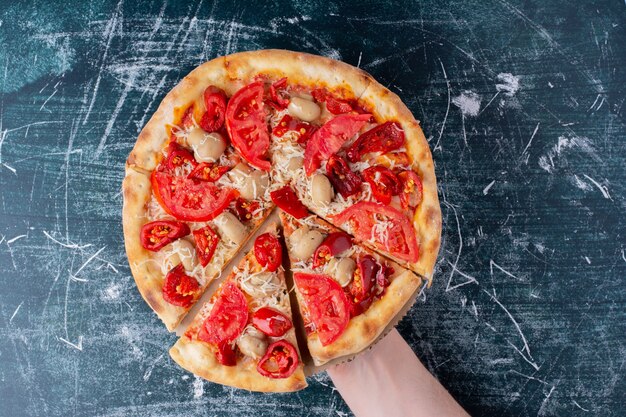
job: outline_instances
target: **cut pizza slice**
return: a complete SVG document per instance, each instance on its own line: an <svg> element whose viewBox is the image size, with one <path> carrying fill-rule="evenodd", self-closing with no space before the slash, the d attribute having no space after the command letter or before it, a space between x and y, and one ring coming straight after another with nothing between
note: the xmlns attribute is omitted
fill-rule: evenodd
<svg viewBox="0 0 626 417"><path fill-rule="evenodd" d="M269 196L269 174L246 164L220 133L206 131L183 114L177 126L172 127L169 140L158 155L158 163L152 171L129 167L123 183L124 202L123 215L125 242L131 270L141 294L171 332L178 325L212 280L219 276L222 270L274 208Z"/></svg>
<svg viewBox="0 0 626 417"><path fill-rule="evenodd" d="M351 236L314 215L298 219L282 211L280 215L288 250L296 293L306 332L309 351L316 365L321 365L333 359L360 352L374 342L420 287L422 280L414 273L364 247L353 243Z"/></svg>
<svg viewBox="0 0 626 417"><path fill-rule="evenodd" d="M183 368L209 381L253 391L270 392L285 392L301 390L307 386L297 345L295 331L291 320L292 314L282 263L282 248L274 224L256 239L253 248L225 280L210 300L201 309L185 333L170 350L171 357Z"/></svg>

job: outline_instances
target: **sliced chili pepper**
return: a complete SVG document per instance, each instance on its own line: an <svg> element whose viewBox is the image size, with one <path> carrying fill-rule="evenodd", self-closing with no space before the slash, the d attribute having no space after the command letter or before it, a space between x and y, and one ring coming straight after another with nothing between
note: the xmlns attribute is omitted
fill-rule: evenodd
<svg viewBox="0 0 626 417"><path fill-rule="evenodd" d="M347 151L347 157L350 162L356 162L360 160L363 155L373 152L380 152L385 153L399 148L404 145L405 139L405 135L403 130L399 123L395 122L386 122L369 130L361 135L350 147Z"/></svg>
<svg viewBox="0 0 626 417"><path fill-rule="evenodd" d="M196 279L185 274L184 266L181 263L169 271L165 278L165 279L162 289L163 299L167 302L173 305L185 308L189 308L198 294L200 287Z"/></svg>
<svg viewBox="0 0 626 417"><path fill-rule="evenodd" d="M259 330L271 337L282 337L287 331L293 327L291 320L284 314L274 309L267 307L262 307L253 313L252 318L252 324Z"/></svg>
<svg viewBox="0 0 626 417"><path fill-rule="evenodd" d="M278 137L282 137L286 132L290 131L294 131L300 134L297 141L300 144L304 144L308 139L317 129L317 127L307 122L299 121L290 116L291 115L286 114L272 131L272 134Z"/></svg>
<svg viewBox="0 0 626 417"><path fill-rule="evenodd" d="M313 256L313 268L325 265L331 258L351 248L352 246L352 239L346 232L334 232L327 236L316 250Z"/></svg>
<svg viewBox="0 0 626 417"><path fill-rule="evenodd" d="M271 84L269 89L270 91L271 103L276 109L281 110L286 108L289 104L289 100L278 93L280 89L284 89L287 85L287 78L285 77Z"/></svg>
<svg viewBox="0 0 626 417"><path fill-rule="evenodd" d="M270 272L275 272L282 263L282 248L276 236L270 233L264 233L256 238L254 245L254 254L256 259L260 265L265 267Z"/></svg>
<svg viewBox="0 0 626 417"><path fill-rule="evenodd" d="M203 95L203 98L206 110L199 123L200 127L207 132L214 132L220 129L224 125L227 99L225 92L219 88L211 85L206 88Z"/></svg>
<svg viewBox="0 0 626 417"><path fill-rule="evenodd" d="M240 197L238 197L235 202L235 213L239 220L245 223L249 221L253 218L253 214L260 206L259 201L249 201Z"/></svg>
<svg viewBox="0 0 626 417"><path fill-rule="evenodd" d="M362 174L363 178L371 185L372 193L376 200L386 205L390 203L393 196L398 194L398 179L394 173L388 168L381 166L373 166L364 170Z"/></svg>
<svg viewBox="0 0 626 417"><path fill-rule="evenodd" d="M287 378L295 371L299 363L299 360L297 352L294 346L284 339L271 344L267 349L266 353L258 363L257 370L261 375L272 378Z"/></svg>
<svg viewBox="0 0 626 417"><path fill-rule="evenodd" d="M188 176L188 178L202 181L215 182L220 178L231 169L227 166L221 166L215 163L201 162L192 170Z"/></svg>
<svg viewBox="0 0 626 417"><path fill-rule="evenodd" d="M341 114L348 113L354 110L352 105L350 101L346 100L339 99L335 97L325 89L316 89L312 91L312 95L315 100L319 102L325 102L327 108L330 113L337 115Z"/></svg>
<svg viewBox="0 0 626 417"><path fill-rule="evenodd" d="M217 350L215 354L218 362L223 365L228 366L236 366L236 356L235 351L231 343L224 342L217 345Z"/></svg>
<svg viewBox="0 0 626 417"><path fill-rule="evenodd" d="M214 254L220 239L219 235L208 225L200 229L194 230L193 234L196 245L196 252L198 255L200 262L203 267L207 265L211 260Z"/></svg>
<svg viewBox="0 0 626 417"><path fill-rule="evenodd" d="M194 126L194 121L193 116L194 110L194 106L193 104L187 108L184 113L181 119L180 126L184 129L188 129Z"/></svg>
<svg viewBox="0 0 626 417"><path fill-rule="evenodd" d="M176 142L170 142L168 147L166 160L164 165L166 166L168 170L172 171L176 168L181 166L185 163L189 163L194 169L198 164L194 157L193 153L184 147L180 145Z"/></svg>
<svg viewBox="0 0 626 417"><path fill-rule="evenodd" d="M360 191L362 181L361 177L350 169L346 160L337 154L333 154L328 161L326 167L327 175L334 188L344 197L348 197L355 194Z"/></svg>
<svg viewBox="0 0 626 417"><path fill-rule="evenodd" d="M404 170L397 175L401 182L401 189L400 198L401 204L404 209L417 207L421 203L423 196L423 186L420 178L413 170Z"/></svg>
<svg viewBox="0 0 626 417"><path fill-rule="evenodd" d="M309 213L307 209L298 198L296 194L291 187L288 185L280 189L271 192L270 197L275 204L284 211L298 219L308 216Z"/></svg>
<svg viewBox="0 0 626 417"><path fill-rule="evenodd" d="M371 291L375 284L377 273L381 270L382 266L377 262L375 258L370 255L365 255L358 260L357 264L357 268L354 274L354 276L349 286L349 290L355 302L360 302L371 296Z"/></svg>
<svg viewBox="0 0 626 417"><path fill-rule="evenodd" d="M190 230L187 224L178 221L158 220L143 225L140 232L140 239L142 247L148 250L156 252L173 241L189 234Z"/></svg>

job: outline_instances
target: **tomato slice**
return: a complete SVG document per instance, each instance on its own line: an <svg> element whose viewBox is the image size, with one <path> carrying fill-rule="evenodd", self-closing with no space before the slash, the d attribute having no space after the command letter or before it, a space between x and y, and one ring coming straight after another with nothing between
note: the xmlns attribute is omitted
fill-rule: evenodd
<svg viewBox="0 0 626 417"><path fill-rule="evenodd" d="M271 378L287 378L297 369L299 362L297 351L293 345L284 339L271 344L267 349L266 354L262 357L257 366L257 371L262 375Z"/></svg>
<svg viewBox="0 0 626 417"><path fill-rule="evenodd" d="M352 246L352 239L346 232L334 232L327 236L316 250L313 256L313 268L317 268L326 264L333 257L351 248Z"/></svg>
<svg viewBox="0 0 626 417"><path fill-rule="evenodd" d="M375 152L379 152L386 153L399 148L403 146L405 142L405 134L400 124L396 122L386 122L371 129L361 135L350 147L347 151L348 160L353 163L359 161L364 154Z"/></svg>
<svg viewBox="0 0 626 417"><path fill-rule="evenodd" d="M203 323L203 327L197 336L203 341L217 345L233 342L243 331L248 321L248 306L245 296L234 282L228 281L223 286L208 316Z"/></svg>
<svg viewBox="0 0 626 417"><path fill-rule="evenodd" d="M339 284L329 276L318 274L294 273L294 280L303 298L321 343L324 347L336 341L345 330L349 321L349 303L345 293Z"/></svg>
<svg viewBox="0 0 626 417"><path fill-rule="evenodd" d="M170 304L184 308L190 307L198 294L200 287L198 281L194 278L186 275L183 265L179 264L169 271L165 278L165 279L162 289L163 299Z"/></svg>
<svg viewBox="0 0 626 417"><path fill-rule="evenodd" d="M286 108L289 104L289 100L278 93L279 89L284 89L287 85L287 78L285 77L271 84L269 89L270 91L271 102L272 106L278 110L282 110Z"/></svg>
<svg viewBox="0 0 626 417"><path fill-rule="evenodd" d="M206 88L203 95L203 98L206 110L199 123L200 127L207 132L214 132L218 130L223 126L225 119L227 96L223 90L215 86L210 85Z"/></svg>
<svg viewBox="0 0 626 417"><path fill-rule="evenodd" d="M291 187L288 185L280 189L271 192L270 197L275 204L284 211L298 219L303 218L309 215L308 209L302 203L298 198L296 194Z"/></svg>
<svg viewBox="0 0 626 417"><path fill-rule="evenodd" d="M272 131L272 134L278 137L282 137L286 132L291 131L296 131L299 135L297 142L301 144L306 143L311 136L317 129L317 127L309 123L299 121L290 116L291 115L286 114Z"/></svg>
<svg viewBox="0 0 626 417"><path fill-rule="evenodd" d="M167 172L156 170L152 174L151 179L153 192L157 200L167 213L179 219L189 221L208 221L222 213L233 199L237 197L237 192L229 188L219 187L211 183L192 180L184 177L179 177Z"/></svg>
<svg viewBox="0 0 626 417"><path fill-rule="evenodd" d="M343 144L358 132L370 119L371 115L367 114L344 114L336 117L327 122L318 130L313 135L306 145L304 159L304 165L307 176L309 176L320 166L322 161L327 159L333 154L340 150Z"/></svg>
<svg viewBox="0 0 626 417"><path fill-rule="evenodd" d="M148 250L156 252L173 241L189 234L191 229L184 223L176 221L160 220L147 223L142 226L140 233L141 246Z"/></svg>
<svg viewBox="0 0 626 417"><path fill-rule="evenodd" d="M364 170L362 174L363 178L370 184L374 198L378 201L386 205L390 204L393 195L397 195L399 187L398 184L398 179L394 173L388 168L381 166L373 166Z"/></svg>
<svg viewBox="0 0 626 417"><path fill-rule="evenodd" d="M348 197L357 193L361 190L362 179L359 175L351 170L347 162L343 158L336 154L333 154L328 161L326 166L327 176L334 188L336 190L344 197Z"/></svg>
<svg viewBox="0 0 626 417"><path fill-rule="evenodd" d="M198 164L188 176L188 178L198 180L200 181L215 182L220 178L231 169L227 166L221 166L215 163L202 162Z"/></svg>
<svg viewBox="0 0 626 417"><path fill-rule="evenodd" d="M256 259L260 265L265 267L270 272L275 272L282 263L282 248L277 238L272 233L264 233L256 238L254 245L254 254Z"/></svg>
<svg viewBox="0 0 626 417"><path fill-rule="evenodd" d="M193 153L177 143L178 142L170 142L168 147L167 154L164 165L168 170L172 171L186 163L189 163L193 168L198 164L194 157Z"/></svg>
<svg viewBox="0 0 626 417"><path fill-rule="evenodd" d="M401 192L400 199L402 207L406 209L409 208L415 208L421 203L423 196L423 186L420 178L413 170L404 170L399 173L398 177L401 181Z"/></svg>
<svg viewBox="0 0 626 417"><path fill-rule="evenodd" d="M284 314L278 311L268 307L262 307L252 314L252 324L259 330L271 337L282 337L287 331L293 327L291 320Z"/></svg>
<svg viewBox="0 0 626 417"><path fill-rule="evenodd" d="M270 145L270 138L266 116L266 111L263 104L264 87L262 81L257 81L242 88L231 97L226 109L226 125L232 144L237 150L252 166L268 172L272 166L265 158Z"/></svg>
<svg viewBox="0 0 626 417"><path fill-rule="evenodd" d="M400 211L390 206L386 206L373 202L359 202L333 217L333 223L338 224L344 224L348 222L352 225L353 234L360 240L372 242L377 247L400 259L413 263L417 262L419 258L419 249L414 229L408 218Z"/></svg>
<svg viewBox="0 0 626 417"><path fill-rule="evenodd" d="M207 265L211 260L215 252L217 246L220 240L219 235L208 225L200 229L194 230L193 234L196 246L196 252L198 255L200 262L203 267Z"/></svg>

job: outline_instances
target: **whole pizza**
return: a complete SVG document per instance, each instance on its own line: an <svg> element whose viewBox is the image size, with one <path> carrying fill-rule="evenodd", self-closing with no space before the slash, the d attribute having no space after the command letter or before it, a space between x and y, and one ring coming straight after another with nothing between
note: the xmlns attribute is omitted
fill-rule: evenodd
<svg viewBox="0 0 626 417"><path fill-rule="evenodd" d="M374 342L421 286L431 281L440 242L441 216L431 151L418 123L400 99L362 70L328 58L281 50L264 50L228 55L200 65L171 90L140 134L125 166L123 219L125 243L130 266L141 295L172 332L215 279L222 282L169 353L184 368L210 381L256 391L294 391L306 387L301 350L307 350L314 366L358 353ZM255 240L238 265L225 269L253 235ZM297 328L306 339L298 345Z"/></svg>

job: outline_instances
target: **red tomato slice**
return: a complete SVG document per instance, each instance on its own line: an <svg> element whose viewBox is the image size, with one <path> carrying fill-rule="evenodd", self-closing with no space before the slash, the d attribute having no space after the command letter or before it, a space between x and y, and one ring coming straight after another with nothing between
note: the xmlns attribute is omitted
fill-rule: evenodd
<svg viewBox="0 0 626 417"><path fill-rule="evenodd" d="M372 152L379 152L386 153L399 148L403 146L405 142L405 135L403 130L399 123L395 122L386 122L371 129L361 135L350 147L347 151L347 156L349 161L354 163L361 159L362 155Z"/></svg>
<svg viewBox="0 0 626 417"><path fill-rule="evenodd" d="M287 378L297 369L299 362L297 351L293 345L284 339L271 344L267 349L266 353L257 365L257 371L262 375L271 378Z"/></svg>
<svg viewBox="0 0 626 417"><path fill-rule="evenodd" d="M345 330L349 321L349 303L345 293L339 284L329 276L318 274L294 273L294 280L303 298L319 338L322 345L326 346L334 342Z"/></svg>
<svg viewBox="0 0 626 417"><path fill-rule="evenodd" d="M190 229L184 222L161 220L147 223L141 227L140 238L141 244L145 249L156 252L173 241L190 233Z"/></svg>
<svg viewBox="0 0 626 417"><path fill-rule="evenodd" d="M373 166L364 170L362 174L363 178L371 185L372 193L376 200L386 205L390 203L393 195L397 195L399 187L398 184L398 179L394 173L388 168L381 166Z"/></svg>
<svg viewBox="0 0 626 417"><path fill-rule="evenodd" d="M215 163L203 162L198 164L188 176L188 178L198 180L200 181L215 182L220 178L231 169L227 166L221 166Z"/></svg>
<svg viewBox="0 0 626 417"><path fill-rule="evenodd" d="M344 197L348 197L357 193L361 190L362 179L359 175L351 170L347 162L337 154L333 154L328 161L326 167L327 176L336 191Z"/></svg>
<svg viewBox="0 0 626 417"><path fill-rule="evenodd" d="M271 337L282 337L287 331L293 327L291 320L284 314L278 311L268 307L262 307L252 314L252 324L259 330Z"/></svg>
<svg viewBox="0 0 626 417"><path fill-rule="evenodd" d="M198 294L200 287L196 279L185 274L184 268L182 264L179 264L167 273L162 289L163 299L170 304L184 308L190 307Z"/></svg>
<svg viewBox="0 0 626 417"><path fill-rule="evenodd" d="M400 211L390 206L386 206L373 202L359 202L333 217L333 223L338 224L351 223L353 232L357 239L371 242L379 248L388 252L398 258L413 263L417 262L419 258L419 249L414 229L408 218ZM380 220L381 216L385 220Z"/></svg>
<svg viewBox="0 0 626 417"><path fill-rule="evenodd" d="M313 256L313 269L324 265L333 257L351 248L352 246L352 239L346 232L334 232L327 236L316 250Z"/></svg>
<svg viewBox="0 0 626 417"><path fill-rule="evenodd" d="M270 89L271 104L278 110L282 110L286 108L289 103L289 99L285 98L277 92L281 89L284 89L287 85L287 78L285 77L275 82L270 85Z"/></svg>
<svg viewBox="0 0 626 417"><path fill-rule="evenodd" d="M275 204L284 211L298 219L305 217L309 215L308 209L302 203L298 198L296 194L291 187L288 185L280 189L271 192L270 197Z"/></svg>
<svg viewBox="0 0 626 417"><path fill-rule="evenodd" d="M226 109L226 125L232 144L237 150L252 166L265 171L269 171L272 165L265 158L270 145L270 138L266 116L266 111L263 105L264 86L262 81L258 81L244 87L235 93L231 98Z"/></svg>
<svg viewBox="0 0 626 417"><path fill-rule="evenodd" d="M206 111L203 115L199 123L200 127L207 132L214 132L220 129L224 125L227 98L225 92L219 88L214 86L210 86L205 89L203 96Z"/></svg>
<svg viewBox="0 0 626 417"><path fill-rule="evenodd" d="M398 174L398 178L401 180L401 193L400 198L402 207L406 209L410 207L413 208L417 207L421 203L423 196L423 186L420 178L413 170L404 170Z"/></svg>
<svg viewBox="0 0 626 417"><path fill-rule="evenodd" d="M254 245L254 254L256 259L260 265L265 267L270 272L276 271L282 262L282 248L277 238L272 233L264 233L256 238Z"/></svg>
<svg viewBox="0 0 626 417"><path fill-rule="evenodd" d="M313 135L306 145L304 159L304 165L307 176L309 176L320 166L322 161L327 159L333 154L340 150L343 144L358 132L370 119L372 115L366 114L344 114L336 117L327 122L318 130Z"/></svg>
<svg viewBox="0 0 626 417"><path fill-rule="evenodd" d="M217 345L233 342L243 331L248 321L248 306L245 296L234 282L228 281L223 286L215 302L211 311L203 324L203 329L199 332L198 337L203 341Z"/></svg>
<svg viewBox="0 0 626 417"><path fill-rule="evenodd" d="M189 221L208 221L222 213L233 199L237 196L237 192L229 188L219 187L211 183L197 181L183 177L179 177L167 172L155 170L152 174L151 179L153 192L159 203L167 213L179 219Z"/></svg>
<svg viewBox="0 0 626 417"><path fill-rule="evenodd" d="M196 246L196 252L198 255L200 262L203 267L207 265L211 260L215 252L217 246L220 240L219 235L208 225L200 229L194 230L193 234Z"/></svg>
<svg viewBox="0 0 626 417"><path fill-rule="evenodd" d="M168 170L172 171L186 163L189 163L192 167L196 167L197 163L192 152L175 142L170 142L167 152L167 156L165 160L165 163L160 166L166 166Z"/></svg>

